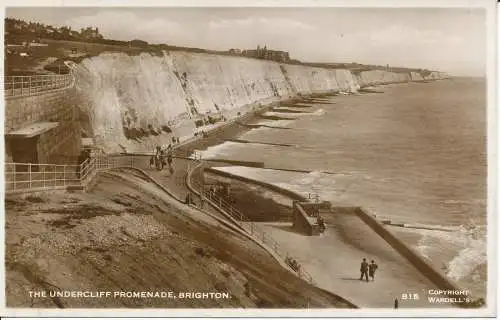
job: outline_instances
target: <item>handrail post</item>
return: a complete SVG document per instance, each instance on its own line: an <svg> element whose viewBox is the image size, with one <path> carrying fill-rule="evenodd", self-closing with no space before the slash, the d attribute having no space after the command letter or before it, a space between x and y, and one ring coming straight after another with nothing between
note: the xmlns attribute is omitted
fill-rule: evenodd
<svg viewBox="0 0 500 320"><path fill-rule="evenodd" d="M13 173L14 171L13 177L14 175L13 187L15 191L16 189L16 175L17 177L16 170L16 164L14 164L14 169Z"/></svg>
<svg viewBox="0 0 500 320"><path fill-rule="evenodd" d="M29 164L29 187L31 190L32 186L32 170L31 166L32 166L30 162Z"/></svg>
<svg viewBox="0 0 500 320"><path fill-rule="evenodd" d="M63 186L66 186L66 165L64 165L63 168Z"/></svg>

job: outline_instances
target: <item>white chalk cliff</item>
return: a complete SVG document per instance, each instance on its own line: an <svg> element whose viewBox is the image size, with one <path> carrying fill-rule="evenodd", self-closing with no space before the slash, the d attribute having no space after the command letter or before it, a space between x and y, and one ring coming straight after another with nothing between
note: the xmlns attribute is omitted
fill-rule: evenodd
<svg viewBox="0 0 500 320"><path fill-rule="evenodd" d="M419 81L424 79L417 73L395 73L377 70L367 71L354 75L349 70L316 68L298 65L281 64L276 62L230 56L181 52L164 52L164 56L155 56L145 53L134 57L123 53L106 53L82 61L75 70L77 87L84 98L82 106L89 115L94 135L97 141L112 149L114 144L127 143L123 128L152 128L160 130L163 125L174 126L181 119L187 119L209 112L216 113L221 112L230 119L243 107L253 103L273 101L290 98L300 94L328 92L356 92L360 87L395 82ZM434 72L429 75L430 80L444 77L441 73Z"/></svg>

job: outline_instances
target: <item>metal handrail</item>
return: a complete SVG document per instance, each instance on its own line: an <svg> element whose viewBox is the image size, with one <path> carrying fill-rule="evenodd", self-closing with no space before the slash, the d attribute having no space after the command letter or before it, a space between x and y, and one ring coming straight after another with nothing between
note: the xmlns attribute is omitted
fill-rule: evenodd
<svg viewBox="0 0 500 320"><path fill-rule="evenodd" d="M28 96L32 94L70 87L74 82L74 77L72 73L62 75L45 75L23 76L4 76L4 94L6 97L23 96Z"/></svg>
<svg viewBox="0 0 500 320"><path fill-rule="evenodd" d="M214 192L208 191L199 183L193 180L191 184L198 192L200 197L211 200L214 205L227 213L240 223L238 224L249 233L255 236L258 240L267 245L279 256L287 263L287 259L291 257L287 254L289 253L283 254L279 249L279 242L274 239L266 232L248 218L239 210ZM314 285L315 283L311 275L305 271L299 263L299 268L296 272L299 277ZM191 171L204 164L200 159L194 159L195 165L189 167Z"/></svg>

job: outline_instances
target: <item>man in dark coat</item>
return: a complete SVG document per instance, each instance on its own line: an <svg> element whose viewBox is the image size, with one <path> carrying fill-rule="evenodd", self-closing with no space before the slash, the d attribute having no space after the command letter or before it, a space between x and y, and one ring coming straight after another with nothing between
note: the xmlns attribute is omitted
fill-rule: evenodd
<svg viewBox="0 0 500 320"><path fill-rule="evenodd" d="M363 258L362 262L361 263L360 269L361 275L360 280L363 280L364 275L365 277L367 282L369 281L368 276L368 266L369 266L367 262L366 263L366 258Z"/></svg>
<svg viewBox="0 0 500 320"><path fill-rule="evenodd" d="M371 278L373 282L374 280L374 276L375 272L378 268L378 266L373 259L372 261L371 259L371 263L369 265L369 275Z"/></svg>

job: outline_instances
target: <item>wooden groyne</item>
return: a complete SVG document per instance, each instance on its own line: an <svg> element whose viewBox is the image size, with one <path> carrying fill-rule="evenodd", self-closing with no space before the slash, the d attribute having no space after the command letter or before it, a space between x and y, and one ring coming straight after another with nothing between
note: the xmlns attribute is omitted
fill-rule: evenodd
<svg viewBox="0 0 500 320"><path fill-rule="evenodd" d="M295 146L291 144L275 143L263 142L246 140L242 139L236 139L228 138L230 139L226 139L226 141L239 143L243 143L248 144L248 143L259 144L275 146L289 147L293 147Z"/></svg>

